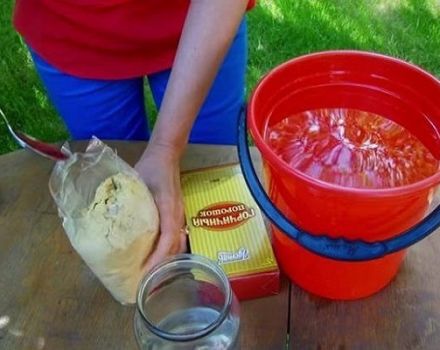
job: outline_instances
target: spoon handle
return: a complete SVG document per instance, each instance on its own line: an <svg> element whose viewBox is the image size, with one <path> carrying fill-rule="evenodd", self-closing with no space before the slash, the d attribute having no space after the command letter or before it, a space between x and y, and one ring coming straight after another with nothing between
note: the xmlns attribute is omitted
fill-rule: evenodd
<svg viewBox="0 0 440 350"><path fill-rule="evenodd" d="M15 131L10 124L8 120L2 110L0 108L0 113L7 127L10 134L20 146L24 148L28 148L41 155L49 158L55 160L65 160L69 158L69 155L63 152L59 149L51 145L38 140L34 138L19 131Z"/></svg>

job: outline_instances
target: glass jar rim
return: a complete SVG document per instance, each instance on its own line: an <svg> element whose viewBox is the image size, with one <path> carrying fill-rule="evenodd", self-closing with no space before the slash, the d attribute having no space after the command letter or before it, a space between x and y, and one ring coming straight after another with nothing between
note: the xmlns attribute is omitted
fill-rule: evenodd
<svg viewBox="0 0 440 350"><path fill-rule="evenodd" d="M148 273L144 277L140 283L138 289L136 306L143 322L152 333L164 339L172 341L193 341L201 338L207 335L216 329L225 319L230 312L232 301L232 290L228 279L224 271L213 261L205 257L198 255L185 253L172 256L155 267ZM222 282L225 287L225 300L222 308L217 318L207 326L199 330L189 334L182 334L167 332L153 324L146 315L143 308L143 296L147 287L151 284L155 277L168 267L171 264L181 261L194 262L194 266L202 266L213 271Z"/></svg>

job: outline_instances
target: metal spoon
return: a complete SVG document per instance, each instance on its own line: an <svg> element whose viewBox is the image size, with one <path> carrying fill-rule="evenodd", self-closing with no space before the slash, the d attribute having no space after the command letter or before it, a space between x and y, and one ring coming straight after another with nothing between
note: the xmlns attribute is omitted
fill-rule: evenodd
<svg viewBox="0 0 440 350"><path fill-rule="evenodd" d="M56 161L69 159L70 155L54 146L43 142L21 132L13 129L2 110L0 108L0 115L2 116L10 134L21 147L30 149L36 153L43 156Z"/></svg>

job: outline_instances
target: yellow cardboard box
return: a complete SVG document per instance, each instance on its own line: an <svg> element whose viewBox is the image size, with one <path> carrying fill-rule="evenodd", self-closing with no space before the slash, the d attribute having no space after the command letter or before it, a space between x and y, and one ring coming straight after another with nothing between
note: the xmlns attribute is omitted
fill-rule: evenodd
<svg viewBox="0 0 440 350"><path fill-rule="evenodd" d="M276 294L279 290L279 269L274 256L267 229L259 209L249 192L238 163L224 166L203 169L187 172L182 175L182 187L184 196L186 221L189 228L189 240L192 253L206 256L215 261L224 269L230 280L233 288L239 299L248 299L271 294Z"/></svg>

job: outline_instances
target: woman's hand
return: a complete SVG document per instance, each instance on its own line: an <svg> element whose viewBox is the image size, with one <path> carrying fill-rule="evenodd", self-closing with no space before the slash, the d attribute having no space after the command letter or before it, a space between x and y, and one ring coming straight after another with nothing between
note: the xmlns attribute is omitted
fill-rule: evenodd
<svg viewBox="0 0 440 350"><path fill-rule="evenodd" d="M186 251L186 233L182 229L184 226L184 213L183 200L180 183L179 155L169 146L150 143L143 155L136 165L135 168L152 193L156 203L159 212L160 224L160 235L156 247L146 262L145 271L149 270L169 256Z"/></svg>

